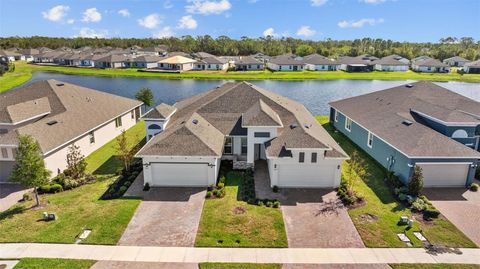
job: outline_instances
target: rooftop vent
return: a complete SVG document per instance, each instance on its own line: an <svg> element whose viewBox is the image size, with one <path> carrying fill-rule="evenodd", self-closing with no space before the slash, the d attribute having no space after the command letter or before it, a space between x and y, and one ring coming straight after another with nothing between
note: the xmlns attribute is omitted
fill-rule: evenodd
<svg viewBox="0 0 480 269"><path fill-rule="evenodd" d="M56 86L64 86L64 83L57 83Z"/></svg>
<svg viewBox="0 0 480 269"><path fill-rule="evenodd" d="M294 128L298 127L296 123L292 124L290 126L291 129L296 129Z"/></svg>
<svg viewBox="0 0 480 269"><path fill-rule="evenodd" d="M47 121L47 125L51 126L56 124L59 122L57 120L53 120L48 122Z"/></svg>
<svg viewBox="0 0 480 269"><path fill-rule="evenodd" d="M312 126L308 124L304 124L304 127L308 129L309 128Z"/></svg>
<svg viewBox="0 0 480 269"><path fill-rule="evenodd" d="M193 119L192 122L192 123L196 125L197 123L198 125L198 120L197 119Z"/></svg>
<svg viewBox="0 0 480 269"><path fill-rule="evenodd" d="M413 124L413 122L408 120L403 120L402 123L403 124L407 126L409 126Z"/></svg>
<svg viewBox="0 0 480 269"><path fill-rule="evenodd" d="M412 88L414 86L411 84L407 84L406 87L408 88Z"/></svg>

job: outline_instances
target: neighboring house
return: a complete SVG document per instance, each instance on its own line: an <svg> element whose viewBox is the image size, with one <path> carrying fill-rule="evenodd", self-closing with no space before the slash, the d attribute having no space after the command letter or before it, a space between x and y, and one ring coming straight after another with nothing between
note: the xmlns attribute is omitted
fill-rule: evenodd
<svg viewBox="0 0 480 269"><path fill-rule="evenodd" d="M85 56L81 59L80 66L83 67L95 67L95 62L105 57L107 55L101 54L90 54Z"/></svg>
<svg viewBox="0 0 480 269"><path fill-rule="evenodd" d="M146 140L148 141L156 135L163 131L166 127L171 117L176 110L176 108L165 103L161 103L161 104L152 109L146 113L141 117L144 119L146 127Z"/></svg>
<svg viewBox="0 0 480 269"><path fill-rule="evenodd" d="M240 56L235 62L234 64L235 70L240 71L253 71L264 70L264 66L265 67L264 63L251 56Z"/></svg>
<svg viewBox="0 0 480 269"><path fill-rule="evenodd" d="M136 54L141 55L149 55L160 56L164 56L167 54L168 50L168 46L166 45L158 45L156 46L144 48L136 48Z"/></svg>
<svg viewBox="0 0 480 269"><path fill-rule="evenodd" d="M24 56L24 60L28 62L30 62L34 61L34 58L35 56L40 54L40 51L37 49L23 49L18 52L18 53Z"/></svg>
<svg viewBox="0 0 480 269"><path fill-rule="evenodd" d="M197 61L196 62L193 69L197 70L227 70L229 66L228 60L217 57L213 56L215 57L207 57Z"/></svg>
<svg viewBox="0 0 480 269"><path fill-rule="evenodd" d="M463 68L463 70L465 73L472 74L480 74L480 60L478 60L476 61L470 62L465 64Z"/></svg>
<svg viewBox="0 0 480 269"><path fill-rule="evenodd" d="M447 64L443 63L436 59L430 58L426 58L428 59L421 60L417 60L413 62L412 63L412 70L417 72L438 73L448 73L450 68Z"/></svg>
<svg viewBox="0 0 480 269"><path fill-rule="evenodd" d="M142 55L144 56L139 56L133 59L131 59L130 67L135 68L157 68L158 66L158 62L164 58L158 56L152 55Z"/></svg>
<svg viewBox="0 0 480 269"><path fill-rule="evenodd" d="M335 71L339 68L339 64L332 60L324 56L317 54L312 54L307 56L306 55L303 59L304 64L305 62L305 68L306 70L317 71Z"/></svg>
<svg viewBox="0 0 480 269"><path fill-rule="evenodd" d="M365 54L358 56L354 57L346 56L341 57L336 61L340 65L339 69L344 71L351 72L370 72L374 70L374 61L380 60L378 58L370 55Z"/></svg>
<svg viewBox="0 0 480 269"><path fill-rule="evenodd" d="M7 50L0 50L0 60L2 60L4 62L12 62L16 60L16 58L20 57L21 55L19 53Z"/></svg>
<svg viewBox="0 0 480 269"><path fill-rule="evenodd" d="M153 186L207 186L216 182L221 160L231 160L235 169L245 169L253 166L258 161L267 162L271 186L288 187L321 187L332 188L340 185L342 161L349 157L302 104L245 82L224 84L211 90L176 103L172 114L161 116L162 120L168 120L168 124L164 130L149 140L136 156L143 159L144 171L144 183Z"/></svg>
<svg viewBox="0 0 480 269"><path fill-rule="evenodd" d="M378 60L373 61L375 70L379 71L396 72L405 72L409 70L409 62L405 62L405 60L409 61L408 60L400 56L396 55L391 55L382 58Z"/></svg>
<svg viewBox="0 0 480 269"><path fill-rule="evenodd" d="M196 63L196 60L182 56L171 56L173 57L168 57L158 62L158 69L164 70L179 71L179 72L186 71L190 70L194 68L194 63Z"/></svg>
<svg viewBox="0 0 480 269"><path fill-rule="evenodd" d="M271 58L267 64L267 66L270 70L275 71L303 71L304 69L304 64L301 57L297 57L296 55L290 54L284 54L286 55L282 55Z"/></svg>
<svg viewBox="0 0 480 269"><path fill-rule="evenodd" d="M463 67L465 64L470 62L471 61L464 58L457 56L453 56L455 57L448 58L444 60L443 59L443 64L444 63L451 67Z"/></svg>
<svg viewBox="0 0 480 269"><path fill-rule="evenodd" d="M113 54L106 56L96 60L94 63L95 67L100 68L123 68L130 67L130 63L131 57L123 55L124 54Z"/></svg>
<svg viewBox="0 0 480 269"><path fill-rule="evenodd" d="M203 52L195 52L194 54L193 52L191 56L197 59L211 58L216 57L216 56L209 53Z"/></svg>
<svg viewBox="0 0 480 269"><path fill-rule="evenodd" d="M371 93L330 103L331 107L330 120L334 126L389 171L394 172L405 185L412 175L415 166L419 166L423 169L424 187L462 187L467 186L472 182L476 167L478 167L480 158L479 146L480 130L480 103L448 90L433 83L422 81Z"/></svg>
<svg viewBox="0 0 480 269"><path fill-rule="evenodd" d="M52 176L56 176L61 171L66 168L66 156L70 145L74 144L80 147L81 153L86 156L134 125L139 117L141 102L134 100L55 80L48 80L35 82L25 87L0 94L0 150L0 182L7 182L15 162L15 156L19 135L30 135L38 141L44 158L46 167L52 172Z"/></svg>

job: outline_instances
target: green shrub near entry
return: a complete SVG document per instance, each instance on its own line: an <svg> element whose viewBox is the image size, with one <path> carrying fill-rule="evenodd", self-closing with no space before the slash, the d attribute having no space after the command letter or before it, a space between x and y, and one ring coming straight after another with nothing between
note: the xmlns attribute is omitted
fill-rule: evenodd
<svg viewBox="0 0 480 269"><path fill-rule="evenodd" d="M426 209L428 205L424 202L425 201L417 197L412 203L411 208L416 211L420 212L425 210Z"/></svg>
<svg viewBox="0 0 480 269"><path fill-rule="evenodd" d="M23 202L24 201L28 201L32 200L32 199L29 193L24 193L22 197Z"/></svg>
<svg viewBox="0 0 480 269"><path fill-rule="evenodd" d="M479 187L480 186L476 183L472 183L470 186L470 190L472 191L476 191L474 192L478 191Z"/></svg>
<svg viewBox="0 0 480 269"><path fill-rule="evenodd" d="M440 214L440 212L435 208L431 206L430 206L425 209L423 213L424 213L424 218L427 219L438 218L438 217Z"/></svg>
<svg viewBox="0 0 480 269"><path fill-rule="evenodd" d="M217 186L219 189L223 189L225 187L225 183L220 182L220 183L217 184Z"/></svg>
<svg viewBox="0 0 480 269"><path fill-rule="evenodd" d="M212 196L212 191L207 191L206 196L206 198L211 198Z"/></svg>

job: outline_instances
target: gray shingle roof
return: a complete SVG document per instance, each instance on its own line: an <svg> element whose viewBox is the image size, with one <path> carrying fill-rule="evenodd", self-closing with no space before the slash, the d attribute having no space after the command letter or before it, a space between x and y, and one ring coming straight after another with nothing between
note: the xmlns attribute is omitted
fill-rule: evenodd
<svg viewBox="0 0 480 269"><path fill-rule="evenodd" d="M386 65L405 66L409 66L409 64L405 63L402 62L397 59L399 59L397 55L392 55L384 57L383 57L380 59L373 61L374 64Z"/></svg>
<svg viewBox="0 0 480 269"><path fill-rule="evenodd" d="M280 127L282 126L282 122L278 114L271 108L260 99L252 105L242 116L242 127L269 126L275 126Z"/></svg>
<svg viewBox="0 0 480 269"><path fill-rule="evenodd" d="M249 64L254 65L262 64L262 65L264 64L253 57L251 56L240 56L236 61L235 59L235 64L238 65L247 65Z"/></svg>
<svg viewBox="0 0 480 269"><path fill-rule="evenodd" d="M321 65L339 65L336 62L324 56L317 54L310 54L312 55L308 55L303 58L303 62L308 64Z"/></svg>
<svg viewBox="0 0 480 269"><path fill-rule="evenodd" d="M146 113L143 117L143 118L148 119L165 119L169 117L174 112L176 108L167 104L163 103L162 103L151 110Z"/></svg>
<svg viewBox="0 0 480 269"><path fill-rule="evenodd" d="M465 64L465 66L472 67L480 67L480 60L476 60L478 61L473 61Z"/></svg>
<svg viewBox="0 0 480 269"><path fill-rule="evenodd" d="M414 62L414 65L421 66L439 67L449 67L448 65L444 63L439 61L439 60L431 58L423 60L421 60Z"/></svg>
<svg viewBox="0 0 480 269"><path fill-rule="evenodd" d="M399 150L410 157L471 157L476 158L480 157L480 153L437 132L424 124L417 111L446 122L467 122L480 124L480 103L450 91L433 83L424 81L414 83L412 87L400 86L385 90L346 99L330 103L331 106L347 116ZM408 125L402 124L406 119L414 124ZM477 118L462 111L477 115Z"/></svg>

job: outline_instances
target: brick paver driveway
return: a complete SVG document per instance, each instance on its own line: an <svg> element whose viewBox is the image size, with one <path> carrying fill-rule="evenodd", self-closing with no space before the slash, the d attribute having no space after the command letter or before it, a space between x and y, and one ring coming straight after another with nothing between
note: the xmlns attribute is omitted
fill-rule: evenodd
<svg viewBox="0 0 480 269"><path fill-rule="evenodd" d="M204 202L205 192L205 188L151 188L149 192L144 193L144 199L138 208L120 240L118 245L155 246L177 246L192 247L194 244Z"/></svg>
<svg viewBox="0 0 480 269"><path fill-rule="evenodd" d="M460 230L479 246L480 246L480 230L479 226L480 220L480 192L474 192L467 190L464 188L438 188L434 189L425 189L424 192L426 196L430 199L435 207Z"/></svg>
<svg viewBox="0 0 480 269"><path fill-rule="evenodd" d="M265 162L259 162L255 164L255 186L257 197L262 198L279 199L282 204L282 209L289 247L298 248L306 247L325 248L365 247L363 242L347 212L347 210L338 199L334 190L330 189L281 189L279 193L273 193L270 188L270 182L267 166Z"/></svg>

